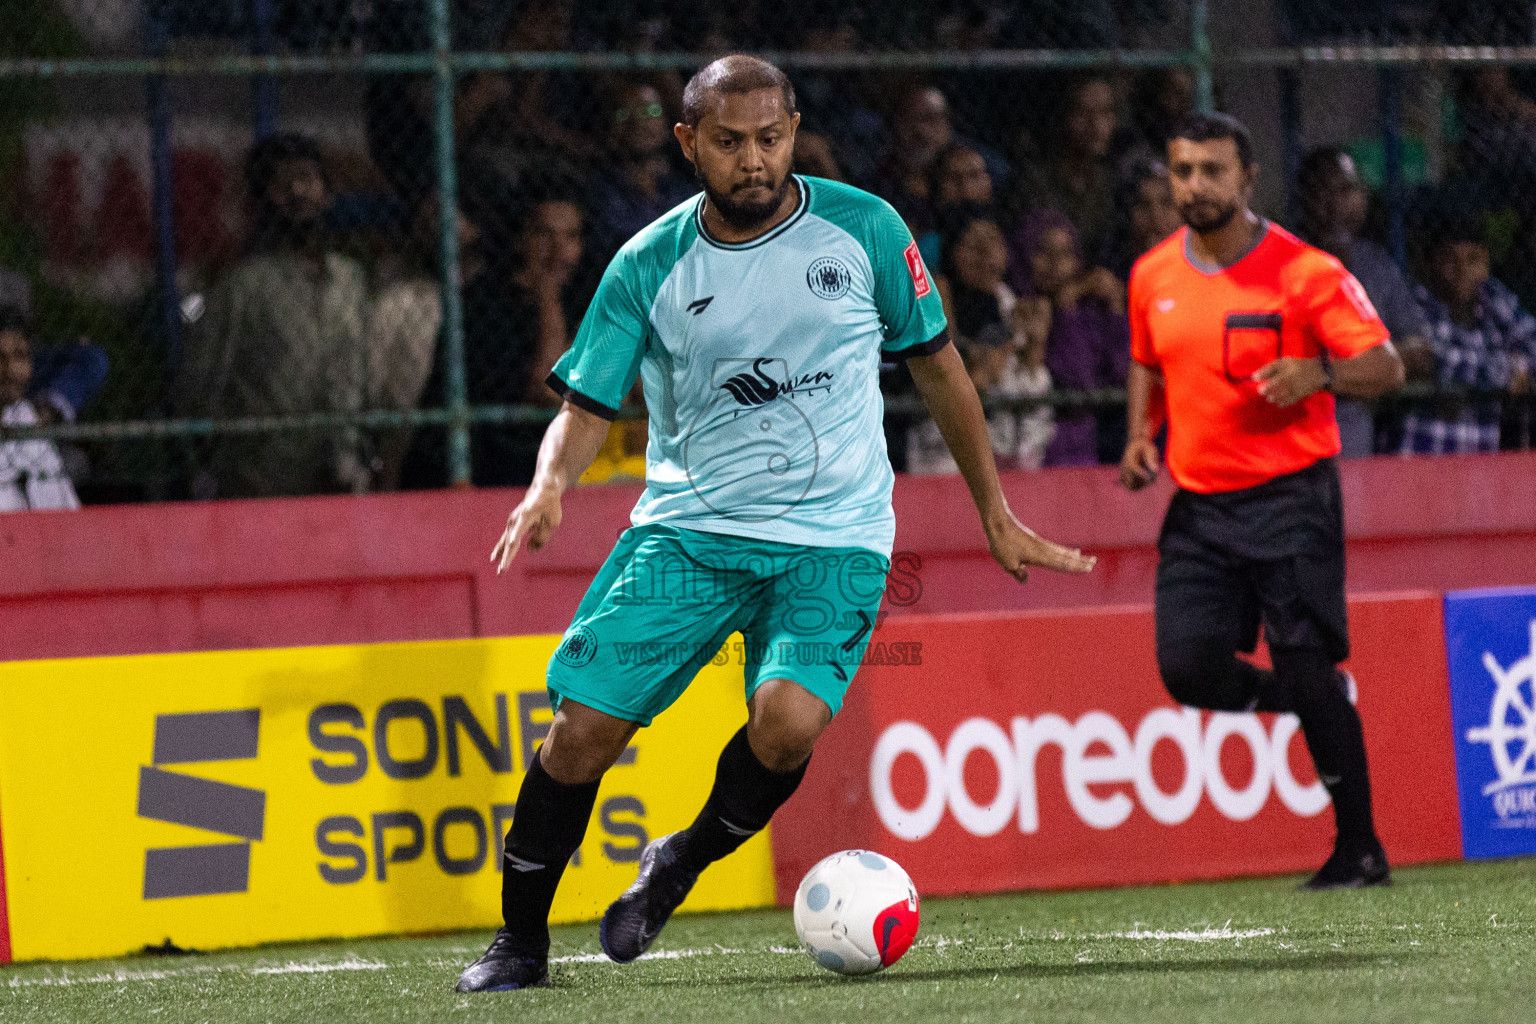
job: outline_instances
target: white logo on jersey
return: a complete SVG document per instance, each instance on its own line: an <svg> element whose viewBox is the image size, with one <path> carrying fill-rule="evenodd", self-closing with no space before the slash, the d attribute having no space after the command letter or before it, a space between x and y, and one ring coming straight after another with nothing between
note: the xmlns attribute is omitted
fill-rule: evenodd
<svg viewBox="0 0 1536 1024"><path fill-rule="evenodd" d="M1157 299L1156 306L1157 310L1162 313L1167 313L1173 310L1176 304L1176 300L1172 298Z"/></svg>
<svg viewBox="0 0 1536 1024"><path fill-rule="evenodd" d="M1380 318L1363 287L1353 275L1346 273L1341 282L1341 288L1363 321L1373 321Z"/></svg>

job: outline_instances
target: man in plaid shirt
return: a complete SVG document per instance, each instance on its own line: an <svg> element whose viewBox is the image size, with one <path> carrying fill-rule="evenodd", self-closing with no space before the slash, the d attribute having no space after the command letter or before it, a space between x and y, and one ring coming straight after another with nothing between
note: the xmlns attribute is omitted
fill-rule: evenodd
<svg viewBox="0 0 1536 1024"><path fill-rule="evenodd" d="M1512 290L1490 276L1490 252L1475 231L1464 228L1447 232L1435 242L1429 285L1415 288L1430 327L1429 347L1407 348L1402 354L1410 379L1435 380L1440 387L1463 391L1466 397L1442 397L1418 404L1405 418L1401 454L1496 452L1500 446L1501 399L1505 393L1520 394L1529 388L1531 366L1536 363L1536 318L1522 308Z"/></svg>

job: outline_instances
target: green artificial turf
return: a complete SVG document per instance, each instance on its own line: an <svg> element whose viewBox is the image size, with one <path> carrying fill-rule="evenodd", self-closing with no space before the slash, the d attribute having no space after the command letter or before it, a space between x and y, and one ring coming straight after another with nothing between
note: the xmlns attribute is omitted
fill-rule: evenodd
<svg viewBox="0 0 1536 1024"><path fill-rule="evenodd" d="M824 972L797 950L789 914L782 911L679 917L669 925L650 958L622 967L598 959L595 925L556 930L552 989L468 996L451 991L459 968L482 951L488 934L299 944L205 955L0 967L0 1022L304 1022L483 1021L723 1022L752 1020L859 1021L1069 1021L1182 1022L1474 1021L1478 1024L1536 1021L1536 859L1400 870L1391 889L1317 894L1296 893L1296 878L1089 892L1011 895L926 902L919 942L895 968L869 979L845 979Z"/></svg>

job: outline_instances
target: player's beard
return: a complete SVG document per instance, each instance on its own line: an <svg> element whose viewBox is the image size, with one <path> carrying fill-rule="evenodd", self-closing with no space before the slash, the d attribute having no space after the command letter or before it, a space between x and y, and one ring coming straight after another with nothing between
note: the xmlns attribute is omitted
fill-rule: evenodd
<svg viewBox="0 0 1536 1024"><path fill-rule="evenodd" d="M765 224L780 207L791 185L791 174L785 173L766 199L759 202L737 199L728 193L723 194L714 189L695 166L695 175L705 191L709 203L729 226L737 230L750 230Z"/></svg>
<svg viewBox="0 0 1536 1024"><path fill-rule="evenodd" d="M1208 200L1201 200L1179 206L1179 213L1190 229L1201 235L1218 231L1226 227L1235 217L1239 210L1239 204L1235 202L1222 206Z"/></svg>

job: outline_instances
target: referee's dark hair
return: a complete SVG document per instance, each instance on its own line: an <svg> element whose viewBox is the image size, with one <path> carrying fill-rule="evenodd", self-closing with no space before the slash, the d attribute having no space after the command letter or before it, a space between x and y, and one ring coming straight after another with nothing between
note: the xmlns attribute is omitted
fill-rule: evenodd
<svg viewBox="0 0 1536 1024"><path fill-rule="evenodd" d="M1182 139L1194 142L1205 142L1229 139L1235 143L1241 164L1245 169L1254 163L1252 141L1248 130L1238 119L1226 114L1213 112L1194 114L1188 117L1169 138Z"/></svg>
<svg viewBox="0 0 1536 1024"><path fill-rule="evenodd" d="M796 113L795 91L788 77L778 68L769 62L748 54L731 54L714 61L699 71L689 81L683 93L683 122L696 129L704 114L713 95L726 93L739 94L770 88L780 89L785 113L792 116Z"/></svg>

